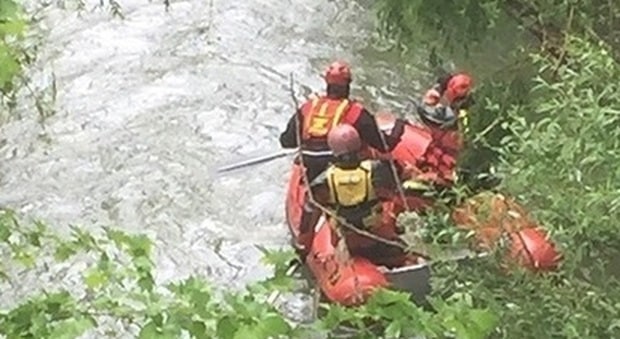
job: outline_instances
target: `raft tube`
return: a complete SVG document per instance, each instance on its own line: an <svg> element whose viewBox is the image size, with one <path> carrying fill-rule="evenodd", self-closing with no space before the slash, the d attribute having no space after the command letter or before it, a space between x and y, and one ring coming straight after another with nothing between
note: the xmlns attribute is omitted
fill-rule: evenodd
<svg viewBox="0 0 620 339"><path fill-rule="evenodd" d="M506 255L506 262L513 262L534 272L551 271L557 269L562 257L553 241L549 238L547 232L527 213L524 207L517 203L514 199L490 192L483 192L465 201L454 209L452 215L453 220L459 228L475 231L475 237L478 247L482 250L492 250L503 235L510 241L510 247ZM394 160L404 166L416 164L417 159L423 156L431 142L431 134L421 128L407 124L400 142L391 153ZM429 207L430 203L425 205L414 205L416 211ZM481 215L486 216L486 220L480 220Z"/></svg>

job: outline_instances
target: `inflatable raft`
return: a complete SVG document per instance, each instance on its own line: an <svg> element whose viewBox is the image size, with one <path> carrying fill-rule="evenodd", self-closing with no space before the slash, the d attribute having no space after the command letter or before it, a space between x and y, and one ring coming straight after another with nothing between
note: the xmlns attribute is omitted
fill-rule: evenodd
<svg viewBox="0 0 620 339"><path fill-rule="evenodd" d="M399 251L391 251L387 249L374 252L370 240L352 234L347 236L347 247L350 254L344 257L336 248L339 239L333 227L328 219L321 217L315 228L315 234L310 252L306 258L306 264L324 295L329 301L348 306L353 306L363 303L369 297L373 290L379 287L393 287L411 292L421 300L431 290L428 281L430 273L426 264L418 261L416 257L406 255ZM294 163L291 174L286 203L287 219L290 231L295 240L298 236L306 188L302 180L303 173L300 165ZM387 238L394 238L395 234L390 231L396 222L394 210L403 208L392 202L384 203L383 234L378 230L378 235ZM364 251L376 254L372 261L368 257L355 254ZM404 276L416 274L416 282L408 281Z"/></svg>
<svg viewBox="0 0 620 339"><path fill-rule="evenodd" d="M371 247L374 241L353 233L346 236L349 255L343 255L337 248L339 238L328 218L322 217L315 226L315 236L305 263L323 294L329 301L348 306L363 304L376 288L387 287L412 293L414 300L421 302L430 291L430 274L429 263L410 255L406 255L394 247L378 249ZM492 249L500 237L505 236L513 241L506 257L532 270L551 270L557 267L559 256L554 246L537 225L515 201L493 193L487 193L473 198L455 208L452 217L458 227L475 231L478 248L483 252ZM286 200L286 215L289 228L295 242L298 236L306 188L302 180L303 168L295 163L292 167ZM413 163L423 154L431 142L418 126L406 125L400 144L393 150L391 156L402 165ZM396 198L392 201L384 202L382 224L372 233L387 239L396 239L395 226L397 215L407 210L401 199ZM409 210L420 212L432 206L432 201L414 194L406 197ZM489 204L495 212L482 217L478 215L481 208ZM454 259L459 260L467 255Z"/></svg>
<svg viewBox="0 0 620 339"><path fill-rule="evenodd" d="M547 233L527 212L524 207L519 204L513 199L498 193L483 192L468 199L462 204L454 208L451 217L458 228L474 231L475 247L481 252L486 252L494 249L502 239L507 243L506 264L511 262L534 271L551 271L556 269L561 259L556 247L549 238ZM414 124L405 124L404 132L400 143L391 151L391 157L403 167L414 166L418 160L428 152L429 147L433 147L433 139L437 136L423 125ZM396 118L388 113L380 113L376 121L382 130L389 132L393 126ZM455 131L439 132L440 137L459 141L446 142L458 149L462 145ZM432 207L432 202L417 200L410 208L417 212ZM455 165L451 168L438 169L434 172L446 175L456 169ZM444 163L456 164L456 160L448 154L444 154Z"/></svg>

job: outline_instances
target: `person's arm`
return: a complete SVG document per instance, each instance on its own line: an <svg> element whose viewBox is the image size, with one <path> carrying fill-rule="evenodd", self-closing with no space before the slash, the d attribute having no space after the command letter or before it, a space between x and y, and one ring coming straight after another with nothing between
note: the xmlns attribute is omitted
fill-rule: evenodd
<svg viewBox="0 0 620 339"><path fill-rule="evenodd" d="M462 101L458 103L457 108L459 109L463 109L468 110L476 103L474 97L473 99L473 95L471 93L466 97L462 100Z"/></svg>
<svg viewBox="0 0 620 339"><path fill-rule="evenodd" d="M303 124L303 116L300 109L298 109L295 114L292 115L287 124L285 131L281 133L279 140L281 147L286 148L293 148L297 147L297 135L298 131L296 128L297 123L297 119L299 116L299 123L301 127Z"/></svg>
<svg viewBox="0 0 620 339"><path fill-rule="evenodd" d="M443 95L447 88L448 83L453 76L453 74L449 73L444 75L443 75L438 78L436 84L432 87L435 89L441 94L439 95Z"/></svg>
<svg viewBox="0 0 620 339"><path fill-rule="evenodd" d="M324 205L328 203L329 199L329 187L327 181L327 171L325 170L314 179L312 181L310 185L310 189L316 202L324 206Z"/></svg>
<svg viewBox="0 0 620 339"><path fill-rule="evenodd" d="M383 135L385 142L385 146L380 133L381 133L373 116L364 108L354 125L363 141L372 147L382 152L388 152L394 149L394 148L399 142L403 132L404 128L403 124L397 124L390 135Z"/></svg>
<svg viewBox="0 0 620 339"><path fill-rule="evenodd" d="M372 183L375 188L383 188L388 190L392 190L396 189L397 181L395 177L389 160L378 160L373 162L372 171ZM400 177L401 172L397 163L395 163L396 175Z"/></svg>
<svg viewBox="0 0 620 339"><path fill-rule="evenodd" d="M373 160L372 179L372 184L376 194L379 199L391 199L398 191L398 185L402 184L401 180L403 173L403 168L396 162L394 162L394 168L396 171L396 176L394 173L389 160Z"/></svg>

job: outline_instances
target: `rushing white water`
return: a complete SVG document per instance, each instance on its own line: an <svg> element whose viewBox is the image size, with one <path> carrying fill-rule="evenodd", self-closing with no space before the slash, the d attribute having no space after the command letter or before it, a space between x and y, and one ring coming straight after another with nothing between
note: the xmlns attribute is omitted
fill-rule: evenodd
<svg viewBox="0 0 620 339"><path fill-rule="evenodd" d="M156 240L159 279L181 278L191 274L205 274L220 284L235 285L262 277L269 271L257 263L261 254L253 245L279 246L289 244L283 206L289 161L281 159L222 177L213 177L212 165L236 156L278 150L277 138L294 108L288 90L288 73L294 71L299 83L321 91L320 71L333 58L344 58L353 63L355 94L364 98L372 109L385 105L397 111L405 104L401 100L421 88L404 77L408 66L393 53L381 52L372 46L373 13L350 1L266 0L240 1L174 1L168 13L162 4L143 0L119 0L126 20L115 18L96 1L87 3L84 12L62 8L56 3L46 6L31 3L31 8L40 8L45 39L33 75L40 87L46 87L55 74L57 94L54 106L56 114L39 123L36 111L30 106L21 108L22 117L2 126L0 204L45 220L58 229L72 223L87 227L110 225L150 234Z"/></svg>

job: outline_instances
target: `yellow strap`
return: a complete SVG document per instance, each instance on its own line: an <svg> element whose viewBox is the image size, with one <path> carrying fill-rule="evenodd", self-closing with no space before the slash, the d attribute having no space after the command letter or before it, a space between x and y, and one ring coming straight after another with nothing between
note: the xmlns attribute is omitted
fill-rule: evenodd
<svg viewBox="0 0 620 339"><path fill-rule="evenodd" d="M367 190L367 194L366 200L372 200L376 198L374 187L372 183L372 161L370 160L366 160L361 162L360 166L366 170L365 177L366 184Z"/></svg>
<svg viewBox="0 0 620 339"><path fill-rule="evenodd" d="M341 102L337 108L335 116L332 122L332 126L331 127L333 128L340 123L340 119L341 120L344 113L344 111L348 106L350 101L346 99Z"/></svg>
<svg viewBox="0 0 620 339"><path fill-rule="evenodd" d="M330 165L327 170L326 175L328 187L330 192L328 202L329 200L329 203L333 204L337 203L336 198L337 195L336 190L334 183L334 177L333 179L334 173L333 175L334 170L334 166Z"/></svg>
<svg viewBox="0 0 620 339"><path fill-rule="evenodd" d="M321 106L318 113L318 116L325 116L326 110L327 112L328 105L327 101L326 103L325 101Z"/></svg>
<svg viewBox="0 0 620 339"><path fill-rule="evenodd" d="M462 127L466 133L469 129L468 122L468 111L464 109L461 109L460 108L458 117Z"/></svg>
<svg viewBox="0 0 620 339"><path fill-rule="evenodd" d="M312 100L312 102L310 110L310 115L312 116L320 99L319 97L314 97ZM303 123L304 127L304 130L309 128L312 119L304 119Z"/></svg>

